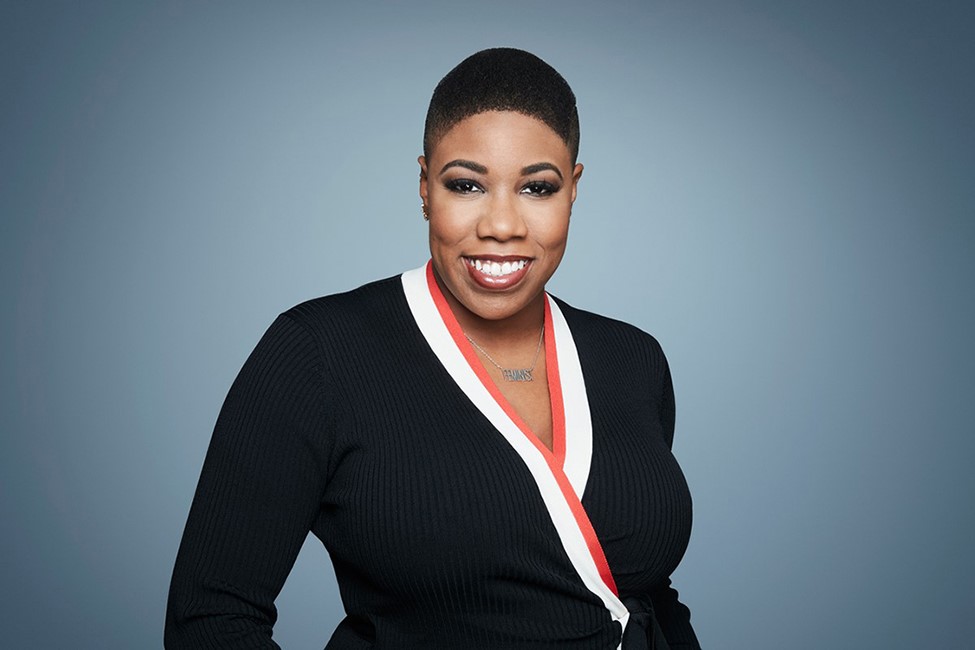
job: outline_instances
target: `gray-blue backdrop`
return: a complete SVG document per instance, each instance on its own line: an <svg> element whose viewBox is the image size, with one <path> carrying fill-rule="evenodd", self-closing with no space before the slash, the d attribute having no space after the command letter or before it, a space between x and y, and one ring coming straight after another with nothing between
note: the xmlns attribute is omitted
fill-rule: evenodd
<svg viewBox="0 0 975 650"><path fill-rule="evenodd" d="M679 412L675 450L694 492L696 521L692 541L675 579L708 648L962 648L975 636L975 425L975 290L975 13L970 2L529 2L289 2L7 2L0 4L0 214L2 434L0 454L0 646L21 648L158 648L170 572L215 415L242 361L276 313L303 299L352 287L420 265L428 255L416 188L423 115L433 86L448 69L475 49L502 44L530 48L563 72L579 96L585 171L575 210L568 254L550 289L575 305L631 321L659 337L674 369ZM275 638L286 648L321 648L342 613L327 555L312 537L281 594Z"/></svg>

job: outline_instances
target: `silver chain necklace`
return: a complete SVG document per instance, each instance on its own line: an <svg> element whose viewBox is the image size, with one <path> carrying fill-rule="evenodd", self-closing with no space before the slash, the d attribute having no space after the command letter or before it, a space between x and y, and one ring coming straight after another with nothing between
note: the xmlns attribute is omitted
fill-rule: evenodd
<svg viewBox="0 0 975 650"><path fill-rule="evenodd" d="M497 368L501 371L503 379L510 382L526 382L533 381L532 373L536 366L542 344L544 329L544 324L543 324L532 364L530 368L505 368L498 363L480 346L468 335L464 334L472 346Z"/></svg>

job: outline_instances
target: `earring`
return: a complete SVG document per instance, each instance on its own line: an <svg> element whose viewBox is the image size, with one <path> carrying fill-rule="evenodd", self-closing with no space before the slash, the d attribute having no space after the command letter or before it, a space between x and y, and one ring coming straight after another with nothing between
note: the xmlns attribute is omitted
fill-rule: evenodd
<svg viewBox="0 0 975 650"><path fill-rule="evenodd" d="M421 203L421 209L423 216L424 220L429 221L430 217L427 207L425 203Z"/></svg>

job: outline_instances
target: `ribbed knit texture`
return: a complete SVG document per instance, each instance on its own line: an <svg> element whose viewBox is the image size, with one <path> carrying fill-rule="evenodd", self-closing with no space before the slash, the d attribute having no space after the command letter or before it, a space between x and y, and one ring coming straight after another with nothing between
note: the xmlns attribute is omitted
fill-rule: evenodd
<svg viewBox="0 0 975 650"><path fill-rule="evenodd" d="M281 315L270 327L234 382L215 427L174 569L166 620L166 648L277 648L270 635L277 616L273 603L309 530L321 540L332 558L347 615L328 643L328 650L371 648L616 648L621 628L573 570L532 477L519 457L451 379L418 331L397 276L356 290L303 303ZM635 328L560 304L579 352L592 413L594 456L583 502L604 549L621 595L650 598L671 648L698 648L686 610L667 580L685 550L691 526L691 503L685 481L670 451L674 420L673 393L666 361L655 339Z"/></svg>

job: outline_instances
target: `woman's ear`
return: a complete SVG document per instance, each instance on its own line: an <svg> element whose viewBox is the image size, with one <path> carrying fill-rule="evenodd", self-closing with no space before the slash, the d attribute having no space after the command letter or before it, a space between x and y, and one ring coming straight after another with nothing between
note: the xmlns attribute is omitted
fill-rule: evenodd
<svg viewBox="0 0 975 650"><path fill-rule="evenodd" d="M426 161L424 156L420 155L417 160L420 167L420 171L419 192L421 200L424 205L427 205L428 201L428 178Z"/></svg>
<svg viewBox="0 0 975 650"><path fill-rule="evenodd" d="M572 176L572 181L571 200L574 204L577 194L578 183L582 175L584 167L581 163L577 163L574 168Z"/></svg>

